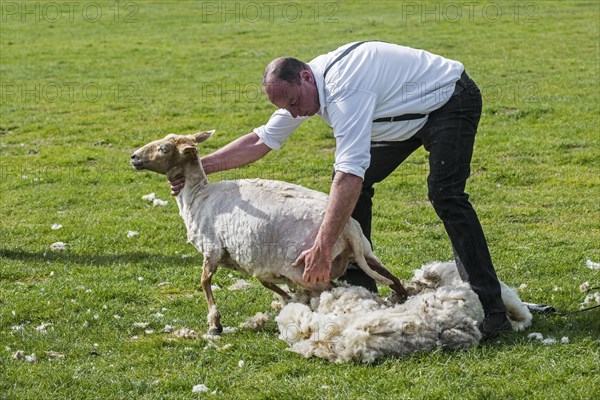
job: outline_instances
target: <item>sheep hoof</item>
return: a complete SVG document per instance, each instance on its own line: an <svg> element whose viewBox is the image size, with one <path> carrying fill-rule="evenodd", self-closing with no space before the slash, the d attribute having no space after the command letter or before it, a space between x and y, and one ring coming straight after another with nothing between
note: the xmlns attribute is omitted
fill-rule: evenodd
<svg viewBox="0 0 600 400"><path fill-rule="evenodd" d="M391 293L390 300L393 304L400 304L404 303L407 299L407 295L406 292L405 292L401 294L395 291L394 291Z"/></svg>
<svg viewBox="0 0 600 400"><path fill-rule="evenodd" d="M217 327L209 329L209 335L216 336L221 335L221 334L223 331L222 325Z"/></svg>

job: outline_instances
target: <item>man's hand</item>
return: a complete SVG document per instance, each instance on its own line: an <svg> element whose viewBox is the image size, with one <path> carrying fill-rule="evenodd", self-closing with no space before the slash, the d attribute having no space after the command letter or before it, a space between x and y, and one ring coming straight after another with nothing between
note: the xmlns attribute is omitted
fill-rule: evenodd
<svg viewBox="0 0 600 400"><path fill-rule="evenodd" d="M206 175L226 170L243 166L253 162L265 156L271 149L265 144L261 140L256 133L251 132L228 144L222 148L206 156L202 157L201 164ZM186 179L182 176L176 176L168 180L171 187L171 195L177 196L184 186Z"/></svg>
<svg viewBox="0 0 600 400"><path fill-rule="evenodd" d="M171 195L176 197L183 188L185 184L185 180L184 176L180 175L178 175L174 177L170 179L169 180L168 178L171 189Z"/></svg>
<svg viewBox="0 0 600 400"><path fill-rule="evenodd" d="M323 281L329 282L332 265L332 257L333 247L348 221L356 203L362 186L362 178L357 176L339 171L337 171L333 181L327 208L325 215L320 227L313 246L309 249L302 252L293 265L297 267L304 263L305 267L303 276L303 280L311 285Z"/></svg>
<svg viewBox="0 0 600 400"><path fill-rule="evenodd" d="M304 250L292 265L294 267L300 267L304 264L303 280L310 284L316 284L323 281L327 283L330 279L330 274L332 265L331 250L325 250L317 243L311 248L305 251Z"/></svg>

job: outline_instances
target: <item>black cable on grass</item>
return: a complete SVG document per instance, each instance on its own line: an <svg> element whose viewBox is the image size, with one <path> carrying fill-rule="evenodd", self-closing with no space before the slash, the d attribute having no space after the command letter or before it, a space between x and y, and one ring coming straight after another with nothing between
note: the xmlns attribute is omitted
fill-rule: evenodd
<svg viewBox="0 0 600 400"><path fill-rule="evenodd" d="M527 307L531 311L540 314L544 315L557 316L566 316L587 311L598 308L600 307L600 304L582 309L578 310L561 312L557 311L554 307L546 305L540 304L529 303L523 302ZM587 293L593 290L600 289L600 287L594 287L586 290L581 293Z"/></svg>

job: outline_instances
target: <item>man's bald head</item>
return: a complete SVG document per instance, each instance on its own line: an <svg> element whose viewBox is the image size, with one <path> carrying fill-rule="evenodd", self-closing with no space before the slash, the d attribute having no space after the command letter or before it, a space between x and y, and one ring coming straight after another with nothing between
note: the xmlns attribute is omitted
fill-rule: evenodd
<svg viewBox="0 0 600 400"><path fill-rule="evenodd" d="M318 91L315 78L309 65L297 59L290 57L282 57L271 61L265 70L263 77L263 89L269 100L272 103L281 109L287 110L294 118L314 115L319 111L320 107Z"/></svg>
<svg viewBox="0 0 600 400"><path fill-rule="evenodd" d="M296 85L300 84L300 72L304 70L310 70L307 64L293 57L281 57L273 60L268 64L265 70L262 82L264 88L269 84L273 84L279 81L284 81Z"/></svg>

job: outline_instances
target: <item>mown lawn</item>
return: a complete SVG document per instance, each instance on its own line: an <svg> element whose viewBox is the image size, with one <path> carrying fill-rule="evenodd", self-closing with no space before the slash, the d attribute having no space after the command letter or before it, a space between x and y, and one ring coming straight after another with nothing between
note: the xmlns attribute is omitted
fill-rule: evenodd
<svg viewBox="0 0 600 400"><path fill-rule="evenodd" d="M600 287L600 273L587 267L586 260L600 262L600 79L600 4L595 1L405 2L396 1L282 2L240 2L144 1L111 2L1 1L0 39L0 399L148 398L305 399L489 398L580 399L600 397L600 310L565 317L536 316L531 329L464 352L438 351L369 365L328 363L287 352L272 320L262 332L239 330L215 342L220 350L204 339L185 340L160 332L166 324L206 331L206 307L200 285L201 256L186 241L185 230L163 176L134 172L127 162L133 149L170 132L187 133L216 128L218 133L201 147L207 153L264 123L273 109L259 89L264 66L276 56L291 55L307 60L347 42L375 38L429 50L463 62L484 93L484 108L468 190L486 231L498 275L526 301L551 304L561 310L577 310L586 296L578 290L584 281ZM397 275L409 280L413 270L430 261L451 259L452 252L444 231L426 198L427 153L419 151L377 189L374 229L374 250ZM330 128L317 119L306 122L281 150L248 167L211 176L212 180L246 178L282 179L327 192L330 181L334 142ZM270 312L271 294L254 280L248 291L226 290L240 275L221 269L214 280L222 289L215 294L226 326L236 326L258 312ZM151 192L169 201L166 207L154 207L140 198ZM531 331L559 339L550 346L526 337ZM18 350L38 356L35 364L12 358ZM66 242L66 252L52 252L51 243ZM210 388L207 394L191 393L198 383ZM65 358L50 358L48 351L60 353ZM145 330L134 326L137 322L150 323Z"/></svg>

